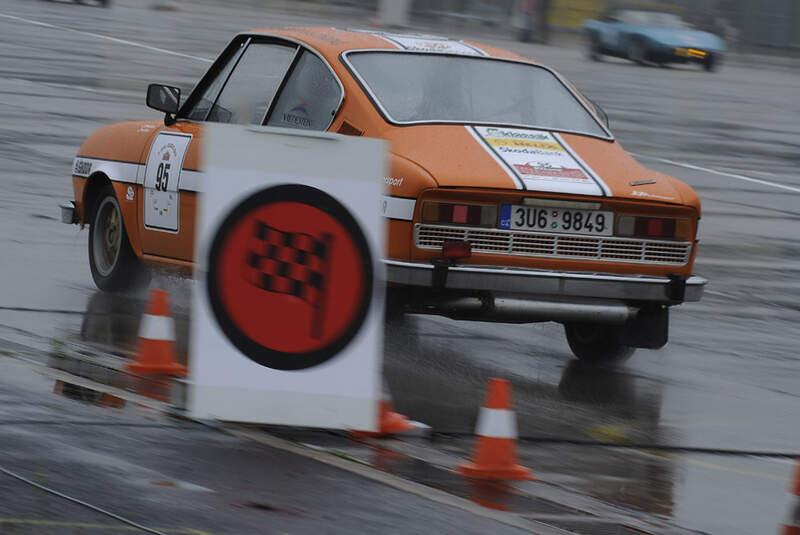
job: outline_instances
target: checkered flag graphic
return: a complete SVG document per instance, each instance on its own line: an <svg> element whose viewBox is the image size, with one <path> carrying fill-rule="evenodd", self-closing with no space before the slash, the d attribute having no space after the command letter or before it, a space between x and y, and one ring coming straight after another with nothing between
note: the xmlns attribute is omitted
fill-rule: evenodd
<svg viewBox="0 0 800 535"><path fill-rule="evenodd" d="M244 262L243 275L246 281L264 291L291 295L308 303L314 310L311 331L312 338L317 339L321 338L323 325L328 267L333 237L330 233L324 233L318 238L307 233L289 232L277 229L260 221L256 221Z"/></svg>

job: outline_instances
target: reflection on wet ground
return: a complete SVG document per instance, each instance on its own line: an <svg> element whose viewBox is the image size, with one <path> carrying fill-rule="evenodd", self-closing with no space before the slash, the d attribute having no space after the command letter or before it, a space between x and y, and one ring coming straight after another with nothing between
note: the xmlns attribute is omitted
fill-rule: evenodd
<svg viewBox="0 0 800 535"><path fill-rule="evenodd" d="M403 393L397 404L400 409L416 418L423 416L440 433L471 433L482 400L480 394L488 377L499 376L511 380L521 437L575 439L600 438L637 442L658 441L662 385L625 368L590 367L557 354L537 362L532 356L530 365L511 372L500 364L484 358L496 339L468 334L475 324L447 322L444 326L439 320L422 317L407 317L403 323L392 324L387 328L385 362L386 373L393 391ZM496 331L514 326L494 326ZM558 326L550 325L549 330L558 330Z"/></svg>
<svg viewBox="0 0 800 535"><path fill-rule="evenodd" d="M480 364L483 336L447 332L424 317L407 317L387 325L385 365L387 380L394 395L394 406L411 417L427 422L436 431L435 447L459 457L468 457L472 444L472 433L482 398L480 394L486 377L498 374L511 379L521 439L520 458L553 481L581 486L587 494L646 513L669 516L672 510L672 464L657 456L582 449L568 442L593 441L613 444L631 442L662 443L659 425L663 385L622 368L588 367L575 360L554 360L536 376L509 374L502 369ZM471 499L486 506L523 513L545 514L547 507L559 509L558 504L548 504L515 491L512 487L496 484L465 484L465 480L452 472L387 449L375 448L368 462L381 469ZM95 292L88 301L80 332L80 340L99 348L116 349L117 353L130 354L136 347L139 319L147 304L142 296ZM178 335L178 352L185 360L189 315L181 302L172 308ZM565 442L559 448L548 443L553 439ZM320 443L319 436L307 440ZM470 324L459 324L468 331Z"/></svg>
<svg viewBox="0 0 800 535"><path fill-rule="evenodd" d="M126 355L133 355L137 349L139 326L147 305L147 298L143 295L135 295L111 293L96 291L89 298L80 329L79 338L100 348ZM177 308L172 304L171 309L175 327L175 344L177 360L186 365L188 352L189 313L186 307Z"/></svg>

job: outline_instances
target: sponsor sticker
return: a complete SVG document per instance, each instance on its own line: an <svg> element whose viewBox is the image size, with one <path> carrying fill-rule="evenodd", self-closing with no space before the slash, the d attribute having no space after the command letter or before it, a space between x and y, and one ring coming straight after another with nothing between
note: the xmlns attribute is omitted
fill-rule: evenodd
<svg viewBox="0 0 800 535"><path fill-rule="evenodd" d="M540 131L530 131L491 127L475 127L486 142L515 172L522 180L542 180L587 183L592 181L591 177L551 133Z"/></svg>
<svg viewBox="0 0 800 535"><path fill-rule="evenodd" d="M386 32L379 32L364 30L356 30L365 33L370 33L386 40L402 49L412 51L441 53L467 55L476 56L488 56L485 52L476 47L467 44L461 41L452 40L444 37L425 35L411 35Z"/></svg>
<svg viewBox="0 0 800 535"><path fill-rule="evenodd" d="M87 177L90 175L92 168L92 161L90 160L79 158L75 158L73 166L73 171L72 173L74 176Z"/></svg>
<svg viewBox="0 0 800 535"><path fill-rule="evenodd" d="M602 195L601 182L597 176L567 145L558 135L545 131L510 128L475 126L474 131L491 153L505 165L509 172L528 189L592 195Z"/></svg>
<svg viewBox="0 0 800 535"><path fill-rule="evenodd" d="M294 125L303 128L311 128L312 123L308 113L306 104L304 103L293 107L293 108L283 114L283 120L285 123Z"/></svg>

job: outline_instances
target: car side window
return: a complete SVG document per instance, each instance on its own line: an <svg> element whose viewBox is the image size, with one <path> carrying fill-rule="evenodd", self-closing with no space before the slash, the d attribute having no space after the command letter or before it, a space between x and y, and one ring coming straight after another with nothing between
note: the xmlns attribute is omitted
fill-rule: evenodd
<svg viewBox="0 0 800 535"><path fill-rule="evenodd" d="M228 78L241 53L246 43L242 41L237 48L228 51L216 76L206 87L196 99L191 109L183 115L186 119L198 121L204 121L213 105L217 95L225 82Z"/></svg>
<svg viewBox="0 0 800 535"><path fill-rule="evenodd" d="M273 126L323 131L328 128L341 101L342 91L337 80L325 63L318 56L304 49L283 88L272 110L267 125Z"/></svg>
<svg viewBox="0 0 800 535"><path fill-rule="evenodd" d="M206 119L207 121L240 124L261 124L269 106L296 52L296 47L272 43L250 42L224 86Z"/></svg>

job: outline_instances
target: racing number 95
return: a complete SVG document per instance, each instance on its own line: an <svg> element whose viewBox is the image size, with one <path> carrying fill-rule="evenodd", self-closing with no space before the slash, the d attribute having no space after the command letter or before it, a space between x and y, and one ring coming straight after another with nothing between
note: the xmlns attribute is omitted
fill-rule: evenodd
<svg viewBox="0 0 800 535"><path fill-rule="evenodd" d="M170 163L165 163L161 162L158 167L156 179L155 188L158 191L167 191L168 182L169 178L169 172L171 165Z"/></svg>

